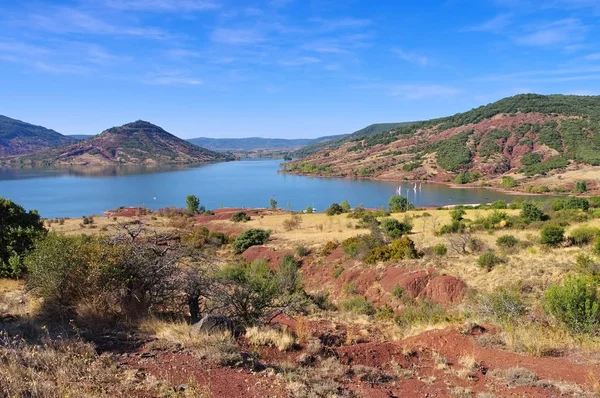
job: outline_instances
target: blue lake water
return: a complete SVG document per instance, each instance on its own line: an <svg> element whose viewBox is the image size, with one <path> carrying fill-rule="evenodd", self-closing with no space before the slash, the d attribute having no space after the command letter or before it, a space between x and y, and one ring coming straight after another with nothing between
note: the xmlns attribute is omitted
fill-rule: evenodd
<svg viewBox="0 0 600 398"><path fill-rule="evenodd" d="M347 200L353 206L361 204L367 207L380 207L387 204L388 200L398 187L399 183L362 180L305 177L277 173L281 160L249 160L214 164L190 168L166 170L128 169L18 170L0 169L0 196L13 200L28 209L37 209L43 217L80 217L84 215L99 214L106 210L124 206L145 206L152 209L170 206L184 207L186 194L196 194L207 209L223 207L267 207L271 198L277 200L279 207L300 210L310 205L322 211L332 203ZM485 203L500 199L511 201L515 196L484 189L455 189L435 184L422 184L421 190L413 191L413 185L405 182L402 186L404 195L408 192L409 200L417 206L439 206L453 204Z"/></svg>

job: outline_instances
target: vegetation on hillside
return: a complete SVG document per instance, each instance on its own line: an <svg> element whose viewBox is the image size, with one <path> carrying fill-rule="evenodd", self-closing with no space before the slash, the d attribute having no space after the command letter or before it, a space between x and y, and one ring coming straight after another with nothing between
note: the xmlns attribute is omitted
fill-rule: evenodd
<svg viewBox="0 0 600 398"><path fill-rule="evenodd" d="M34 125L0 115L0 157L4 156L26 154L24 153L38 152L50 148L57 147L74 143L76 139L66 136L64 136L57 132L43 127Z"/></svg>

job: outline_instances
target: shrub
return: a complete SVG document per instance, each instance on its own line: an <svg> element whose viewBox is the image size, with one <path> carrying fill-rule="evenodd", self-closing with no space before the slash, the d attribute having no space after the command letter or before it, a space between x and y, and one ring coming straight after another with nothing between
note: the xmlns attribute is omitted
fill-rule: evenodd
<svg viewBox="0 0 600 398"><path fill-rule="evenodd" d="M240 254L252 246L265 244L269 239L271 232L266 230L258 229L250 229L241 233L234 241L232 245L234 250L236 254Z"/></svg>
<svg viewBox="0 0 600 398"><path fill-rule="evenodd" d="M296 247L296 255L301 258L304 257L305 257L310 253L309 249L304 246L301 245Z"/></svg>
<svg viewBox="0 0 600 398"><path fill-rule="evenodd" d="M312 214L314 210L313 211L313 207L309 205L309 207L308 205L305 211L308 214Z"/></svg>
<svg viewBox="0 0 600 398"><path fill-rule="evenodd" d="M568 278L560 285L553 285L546 291L545 298L545 302L547 310L570 330L577 333L594 333L600 325L600 302L597 291L598 288L597 283L593 278L582 276L573 276Z"/></svg>
<svg viewBox="0 0 600 398"><path fill-rule="evenodd" d="M544 214L540 208L535 204L531 202L525 202L522 206L521 213L521 217L526 221L524 222L530 223L536 221L541 221L545 218Z"/></svg>
<svg viewBox="0 0 600 398"><path fill-rule="evenodd" d="M192 214L196 214L200 213L200 201L198 197L194 195L190 195L186 196L186 202L187 210Z"/></svg>
<svg viewBox="0 0 600 398"><path fill-rule="evenodd" d="M396 323L403 327L408 327L419 324L426 325L432 325L451 320L451 318L443 306L430 300L424 299L422 300L410 301L403 311L396 319Z"/></svg>
<svg viewBox="0 0 600 398"><path fill-rule="evenodd" d="M502 181L501 183L502 187L507 188L512 188L516 186L517 184L516 180L513 177L509 176L504 176L503 178L502 176Z"/></svg>
<svg viewBox="0 0 600 398"><path fill-rule="evenodd" d="M598 236L595 240L593 250L596 255L600 255L600 236Z"/></svg>
<svg viewBox="0 0 600 398"><path fill-rule="evenodd" d="M405 290L402 286L398 285L397 285L393 288L392 293L392 294L395 298L399 299L403 297Z"/></svg>
<svg viewBox="0 0 600 398"><path fill-rule="evenodd" d="M574 193L583 193L587 191L587 183L584 181L578 181L575 183L574 190L573 188Z"/></svg>
<svg viewBox="0 0 600 398"><path fill-rule="evenodd" d="M289 231L300 228L302 223L302 217L298 214L293 214L290 218L283 221L283 226L286 231Z"/></svg>
<svg viewBox="0 0 600 398"><path fill-rule="evenodd" d="M497 246L503 249L508 249L516 247L518 245L519 241L517 238L512 235L504 235L499 237L498 237L496 241Z"/></svg>
<svg viewBox="0 0 600 398"><path fill-rule="evenodd" d="M566 199L557 199L552 202L552 207L554 211L567 210L577 210L588 211L590 204L588 200L584 198L570 197Z"/></svg>
<svg viewBox="0 0 600 398"><path fill-rule="evenodd" d="M283 257L282 261L279 266L278 276L279 280L280 287L282 291L288 294L292 294L301 290L302 286L301 277L299 272L300 264L292 255L288 254Z"/></svg>
<svg viewBox="0 0 600 398"><path fill-rule="evenodd" d="M328 241L330 242L327 242L324 248L322 249L321 254L323 256L327 256L331 254L338 246L338 243L332 241Z"/></svg>
<svg viewBox="0 0 600 398"><path fill-rule="evenodd" d="M385 231L390 238L395 239L399 238L404 235L410 233L412 229L412 226L409 221L401 222L396 219L392 218L387 218L381 221L381 228Z"/></svg>
<svg viewBox="0 0 600 398"><path fill-rule="evenodd" d="M234 213L231 217L231 221L236 222L246 222L251 220L251 217L246 213L242 211L241 211Z"/></svg>
<svg viewBox="0 0 600 398"><path fill-rule="evenodd" d="M346 200L344 200L340 205L342 209L343 213L350 213L351 211L351 207L348 201Z"/></svg>
<svg viewBox="0 0 600 398"><path fill-rule="evenodd" d="M490 205L491 210L492 209L507 209L507 205L505 201L501 200L498 200L494 202Z"/></svg>
<svg viewBox="0 0 600 398"><path fill-rule="evenodd" d="M358 288L355 283L356 282L351 282L344 286L344 293L351 295L355 295L360 293Z"/></svg>
<svg viewBox="0 0 600 398"><path fill-rule="evenodd" d="M274 346L280 351L287 351L292 349L295 344L295 339L289 332L275 329L273 328L266 328L252 327L247 330L245 335L251 345L256 346Z"/></svg>
<svg viewBox="0 0 600 398"><path fill-rule="evenodd" d="M484 268L489 271L490 271L497 265L503 262L504 261L493 252L490 251L479 256L477 262L480 267Z"/></svg>
<svg viewBox="0 0 600 398"><path fill-rule="evenodd" d="M556 246L563 242L564 238L564 231L565 233L564 227L558 225L552 224L548 224L550 225L546 225L542 228L541 235L541 243L545 245Z"/></svg>
<svg viewBox="0 0 600 398"><path fill-rule="evenodd" d="M359 314L372 315L376 312L373 306L366 298L361 296L356 297L352 297L342 302L341 305L342 309L347 312L351 312Z"/></svg>
<svg viewBox="0 0 600 398"><path fill-rule="evenodd" d="M514 289L501 288L493 292L479 295L476 299L476 311L485 318L489 318L497 320L514 322L519 317L525 315L527 308L519 294L518 290Z"/></svg>
<svg viewBox="0 0 600 398"><path fill-rule="evenodd" d="M433 248L433 253L437 256L442 256L446 255L448 250L445 244L436 244Z"/></svg>
<svg viewBox="0 0 600 398"><path fill-rule="evenodd" d="M374 264L380 261L386 262L399 260L417 258L418 254L413 241L405 235L405 236L395 240L388 246L379 246L371 250L365 259L365 263Z"/></svg>
<svg viewBox="0 0 600 398"><path fill-rule="evenodd" d="M335 266L333 270L333 275L334 279L337 279L342 273L345 269L343 267Z"/></svg>
<svg viewBox="0 0 600 398"><path fill-rule="evenodd" d="M459 222L463 220L464 216L466 215L466 211L462 208L460 207L458 207L451 210L450 215L453 221Z"/></svg>
<svg viewBox="0 0 600 398"><path fill-rule="evenodd" d="M440 228L439 233L440 235L456 233L463 233L466 227L465 224L459 221L454 221L450 224L444 225Z"/></svg>
<svg viewBox="0 0 600 398"><path fill-rule="evenodd" d="M572 230L568 239L572 244L580 246L584 246L591 243L595 240L598 235L600 231L597 227L585 226L581 226Z"/></svg>
<svg viewBox="0 0 600 398"><path fill-rule="evenodd" d="M344 211L342 207L342 206L337 203L333 203L326 211L326 214L329 216L338 215L343 213Z"/></svg>
<svg viewBox="0 0 600 398"><path fill-rule="evenodd" d="M391 213L400 212L406 212L406 211L414 208L414 206L409 202L407 198L397 195L395 195L389 198L388 205L389 209Z"/></svg>
<svg viewBox="0 0 600 398"><path fill-rule="evenodd" d="M86 216L82 217L82 224L85 225L93 224L94 222L94 220L92 216Z"/></svg>
<svg viewBox="0 0 600 398"><path fill-rule="evenodd" d="M23 207L9 200L0 197L0 277L19 277L26 271L23 261L24 256L32 249L35 241L46 234L46 230L39 215L35 210L27 212Z"/></svg>

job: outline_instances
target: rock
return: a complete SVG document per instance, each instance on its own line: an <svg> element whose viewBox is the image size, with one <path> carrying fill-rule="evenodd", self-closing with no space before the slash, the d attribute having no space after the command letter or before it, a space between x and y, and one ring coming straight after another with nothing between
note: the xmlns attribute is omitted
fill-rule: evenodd
<svg viewBox="0 0 600 398"><path fill-rule="evenodd" d="M427 298L441 304L447 305L448 304L454 304L463 300L467 290L467 285L459 279L448 275L444 275L442 276L438 276L433 278L422 291L419 296Z"/></svg>
<svg viewBox="0 0 600 398"><path fill-rule="evenodd" d="M183 392L189 388L190 387L186 384L182 384L176 387L175 388L175 392Z"/></svg>
<svg viewBox="0 0 600 398"><path fill-rule="evenodd" d="M213 314L209 314L205 316L198 322L191 327L192 333L200 333L213 334L217 333L228 332L232 334L232 336L237 337L245 333L245 329L226 316Z"/></svg>

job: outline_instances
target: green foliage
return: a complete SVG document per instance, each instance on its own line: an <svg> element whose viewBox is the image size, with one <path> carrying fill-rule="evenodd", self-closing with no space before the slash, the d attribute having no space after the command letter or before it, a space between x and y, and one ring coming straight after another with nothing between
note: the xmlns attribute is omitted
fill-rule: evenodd
<svg viewBox="0 0 600 398"><path fill-rule="evenodd" d="M466 213L465 209L464 209L460 207L456 207L450 211L451 220L459 222L462 221Z"/></svg>
<svg viewBox="0 0 600 398"><path fill-rule="evenodd" d="M231 221L236 222L246 222L251 220L251 217L246 213L242 211L241 211L234 213L231 217Z"/></svg>
<svg viewBox="0 0 600 398"><path fill-rule="evenodd" d="M466 228L465 224L463 222L454 220L450 224L444 225L440 228L439 233L441 235L456 233L462 233Z"/></svg>
<svg viewBox="0 0 600 398"><path fill-rule="evenodd" d="M525 221L525 222L529 223L537 221L544 221L545 216L541 209L535 204L531 202L524 202L521 209L521 216Z"/></svg>
<svg viewBox="0 0 600 398"><path fill-rule="evenodd" d="M189 212L193 214L198 214L200 211L199 207L200 205L200 201L198 197L194 195L187 195L186 198L186 205Z"/></svg>
<svg viewBox="0 0 600 398"><path fill-rule="evenodd" d="M368 167L364 167L359 170L359 175L363 177L367 177L373 175L375 171L373 168Z"/></svg>
<svg viewBox="0 0 600 398"><path fill-rule="evenodd" d="M277 204L278 204L276 200L272 198L270 198L269 205L270 203L270 207L272 210L276 210L277 208ZM311 211L312 213L312 209L311 207Z"/></svg>
<svg viewBox="0 0 600 398"><path fill-rule="evenodd" d="M306 210L305 210L307 214L312 214L314 210L313 211L313 207L309 205L310 206L307 206Z"/></svg>
<svg viewBox="0 0 600 398"><path fill-rule="evenodd" d="M409 172L414 170L422 166L422 161L418 162L410 162L403 164L402 168L403 170L404 171Z"/></svg>
<svg viewBox="0 0 600 398"><path fill-rule="evenodd" d="M82 217L82 224L85 225L93 224L94 222L94 220L92 216L86 216Z"/></svg>
<svg viewBox="0 0 600 398"><path fill-rule="evenodd" d="M545 298L545 304L549 313L562 323L570 330L577 333L595 333L600 325L600 302L598 296L598 288L597 281L592 278L584 276L573 276L568 278L560 285L553 285L546 291Z"/></svg>
<svg viewBox="0 0 600 398"><path fill-rule="evenodd" d="M517 186L517 182L516 181L513 177L509 176L503 176L502 179L501 183L502 187L507 188L512 188Z"/></svg>
<svg viewBox="0 0 600 398"><path fill-rule="evenodd" d="M492 292L480 295L475 299L476 310L483 318L507 322L514 322L520 317L526 314L527 308L517 289L501 288Z"/></svg>
<svg viewBox="0 0 600 398"><path fill-rule="evenodd" d="M472 224L476 226L481 226L487 230L492 230L499 226L510 226L510 218L507 212L495 210L485 217L480 217L476 219Z"/></svg>
<svg viewBox="0 0 600 398"><path fill-rule="evenodd" d="M369 264L374 264L381 261L385 262L417 258L418 254L413 241L405 235L405 236L395 240L388 246L382 246L376 247L370 251L368 255L365 259L365 262Z"/></svg>
<svg viewBox="0 0 600 398"><path fill-rule="evenodd" d="M594 254L599 255L600 255L600 236L599 236L595 239L593 249Z"/></svg>
<svg viewBox="0 0 600 398"><path fill-rule="evenodd" d="M567 167L569 163L568 159L564 157L556 157L546 161L538 163L533 164L525 167L523 171L528 177L540 174L544 175L553 170L558 169L562 169Z"/></svg>
<svg viewBox="0 0 600 398"><path fill-rule="evenodd" d="M590 204L588 200L584 198L573 197L569 197L566 199L557 199L552 202L552 207L554 211L565 210L572 210L576 209L586 211L589 209Z"/></svg>
<svg viewBox="0 0 600 398"><path fill-rule="evenodd" d="M499 237L498 237L496 241L497 246L503 249L510 249L515 247L519 244L519 240L515 237L512 235L503 235Z"/></svg>
<svg viewBox="0 0 600 398"><path fill-rule="evenodd" d="M558 225L552 224L547 224L542 228L541 235L541 243L545 245L552 246L556 246L563 242L564 238L564 234L565 232L564 227Z"/></svg>
<svg viewBox="0 0 600 398"><path fill-rule="evenodd" d="M538 153L530 152L528 152L522 156L521 160L521 164L524 166L531 166L535 164L540 163L542 159L542 156Z"/></svg>
<svg viewBox="0 0 600 398"><path fill-rule="evenodd" d="M371 234L361 235L349 238L342 242L341 246L344 252L348 257L353 258L361 258L365 256L372 250L385 244L375 229Z"/></svg>
<svg viewBox="0 0 600 398"><path fill-rule="evenodd" d="M344 200L340 205L342 209L343 213L350 213L351 209L351 207L348 201L346 200Z"/></svg>
<svg viewBox="0 0 600 398"><path fill-rule="evenodd" d="M344 213L344 210L341 205L337 203L333 203L333 204L329 206L330 207L326 210L326 214L329 216L338 215Z"/></svg>
<svg viewBox="0 0 600 398"><path fill-rule="evenodd" d="M310 250L304 246L301 245L296 247L296 255L301 258L304 257L308 256L310 254Z"/></svg>
<svg viewBox="0 0 600 398"><path fill-rule="evenodd" d="M391 239L395 239L399 238L404 235L409 234L412 230L412 225L409 221L401 222L396 219L392 218L387 218L381 221L381 227L384 231Z"/></svg>
<svg viewBox="0 0 600 398"><path fill-rule="evenodd" d="M405 290L401 285L397 285L393 288L392 293L392 294L395 298L399 299L403 297Z"/></svg>
<svg viewBox="0 0 600 398"><path fill-rule="evenodd" d="M298 292L302 290L302 283L301 276L299 272L300 268L300 263L291 255L288 254L283 257L282 261L279 266L278 275L279 282L280 286L284 293L288 294L292 294Z"/></svg>
<svg viewBox="0 0 600 398"><path fill-rule="evenodd" d="M549 121L544 124L541 129L539 135L539 141L544 144L560 153L564 152L563 151L563 145L562 138L558 130L558 125L556 121Z"/></svg>
<svg viewBox="0 0 600 398"><path fill-rule="evenodd" d="M375 314L375 310L372 304L364 297L360 296L355 296L357 297L352 297L342 302L341 305L342 309L346 312L350 312L354 313L367 315L371 315Z"/></svg>
<svg viewBox="0 0 600 398"><path fill-rule="evenodd" d="M585 225L576 228L572 230L568 238L571 243L575 245L582 246L588 245L595 241L598 236L600 232L600 228Z"/></svg>
<svg viewBox="0 0 600 398"><path fill-rule="evenodd" d="M361 293L354 282L351 282L344 286L344 293L351 295L355 295Z"/></svg>
<svg viewBox="0 0 600 398"><path fill-rule="evenodd" d="M410 203L406 197L395 195L391 197L388 202L389 211L393 213L400 212L406 212L406 211L414 208L413 204Z"/></svg>
<svg viewBox="0 0 600 398"><path fill-rule="evenodd" d="M25 211L23 207L7 199L0 197L0 277L20 277L26 270L23 261L23 257L31 250L36 240L44 236L46 232L42 221L39 215L36 211Z"/></svg>
<svg viewBox="0 0 600 398"><path fill-rule="evenodd" d="M584 181L577 181L575 184L573 191L575 193L583 193L587 191L587 183Z"/></svg>
<svg viewBox="0 0 600 398"><path fill-rule="evenodd" d="M433 253L437 256L442 256L446 255L448 250L445 244L436 244L433 248Z"/></svg>
<svg viewBox="0 0 600 398"><path fill-rule="evenodd" d="M284 170L291 172L298 172L306 174L313 174L328 175L333 173L333 168L329 165L318 165L314 163L310 162L295 162L293 163L288 163L284 164Z"/></svg>
<svg viewBox="0 0 600 398"><path fill-rule="evenodd" d="M396 322L399 326L407 328L416 325L431 325L452 320L452 316L447 312L443 306L428 299L419 299L421 300L409 301L401 314L396 318Z"/></svg>
<svg viewBox="0 0 600 398"><path fill-rule="evenodd" d="M491 203L490 208L493 209L507 209L508 206L507 205L505 201L501 200L494 201L496 202Z"/></svg>
<svg viewBox="0 0 600 398"><path fill-rule="evenodd" d="M465 184L474 182L478 180L481 176L479 172L470 172L466 171L468 172L459 173L455 178L454 182L457 184Z"/></svg>
<svg viewBox="0 0 600 398"><path fill-rule="evenodd" d="M486 158L494 154L498 153L502 153L503 147L504 144L510 135L510 132L507 130L502 130L494 129L484 137L479 148L479 155L484 158ZM497 144L500 140L501 145Z"/></svg>
<svg viewBox="0 0 600 398"><path fill-rule="evenodd" d="M340 278L338 277L343 273L345 269L343 267L337 266L333 268L333 275L334 279Z"/></svg>
<svg viewBox="0 0 600 398"><path fill-rule="evenodd" d="M437 151L437 161L440 167L447 171L453 172L457 172L462 170L468 168L471 163L472 156L471 152L466 144L473 131L458 134L435 144L432 149Z"/></svg>
<svg viewBox="0 0 600 398"><path fill-rule="evenodd" d="M232 245L234 250L236 254L241 254L251 246L262 245L268 241L270 237L270 231L259 229L250 229L243 232L234 240Z"/></svg>
<svg viewBox="0 0 600 398"><path fill-rule="evenodd" d="M502 263L504 261L493 252L491 251L483 254L478 257L477 262L480 267L484 268L489 271L490 271L497 265Z"/></svg>

